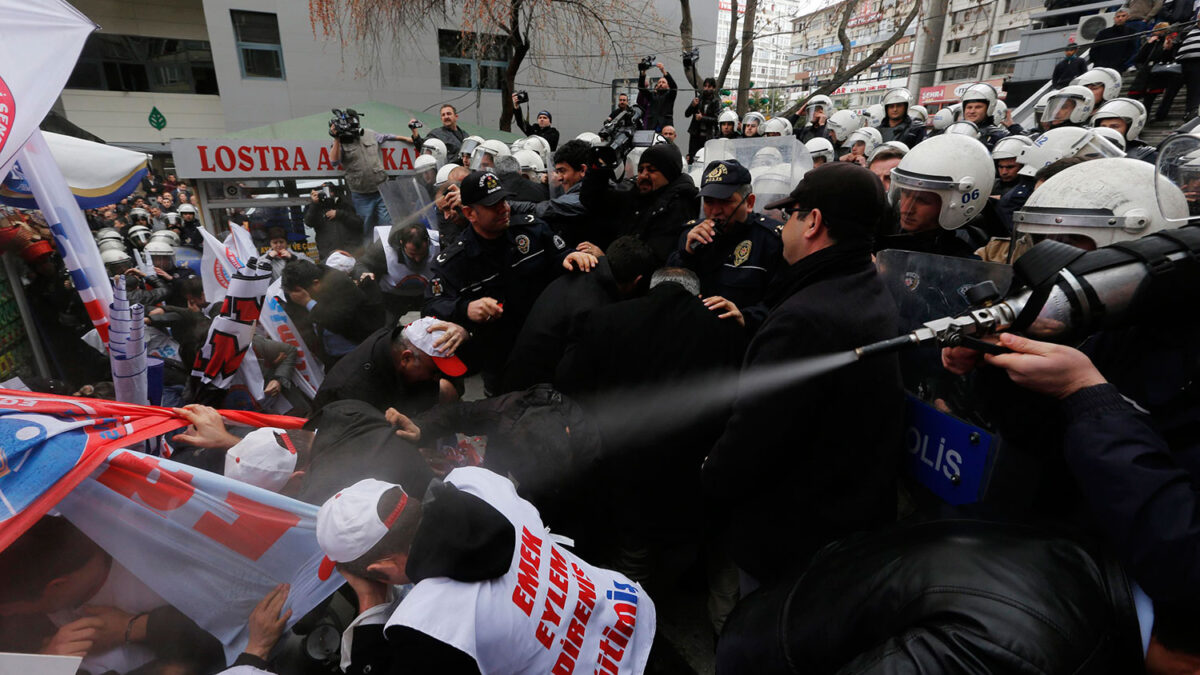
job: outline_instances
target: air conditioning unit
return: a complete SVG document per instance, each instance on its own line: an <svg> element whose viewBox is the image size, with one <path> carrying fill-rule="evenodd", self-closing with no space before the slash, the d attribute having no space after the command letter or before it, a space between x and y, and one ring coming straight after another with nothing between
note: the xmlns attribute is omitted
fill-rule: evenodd
<svg viewBox="0 0 1200 675"><path fill-rule="evenodd" d="M1076 29L1074 36L1074 42L1078 45L1086 45L1096 40L1099 32L1113 25L1113 19L1114 13L1101 13L1082 17Z"/></svg>

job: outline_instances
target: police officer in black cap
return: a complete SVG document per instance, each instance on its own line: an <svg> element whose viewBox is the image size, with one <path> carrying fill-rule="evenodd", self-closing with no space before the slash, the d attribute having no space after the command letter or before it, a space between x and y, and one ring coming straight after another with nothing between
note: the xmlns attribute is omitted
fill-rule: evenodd
<svg viewBox="0 0 1200 675"><path fill-rule="evenodd" d="M472 371L483 371L485 389L498 392L498 375L533 303L545 287L564 269L589 272L598 260L591 254L570 250L562 238L554 234L544 222L529 214L510 223L509 195L491 171L473 171L460 184L461 210L469 225L435 260L431 270L432 276L423 313L462 325L471 333L471 338L459 351L459 355Z"/></svg>
<svg viewBox="0 0 1200 675"><path fill-rule="evenodd" d="M755 202L750 171L736 160L710 162L704 171L699 194L703 202L704 218L687 222L677 249L670 258L669 265L690 268L700 277L702 293L711 309L739 312L751 334L760 325L768 310L762 302L768 285L783 262L781 233L782 223L752 211ZM723 306L721 300L726 301L734 307Z"/></svg>

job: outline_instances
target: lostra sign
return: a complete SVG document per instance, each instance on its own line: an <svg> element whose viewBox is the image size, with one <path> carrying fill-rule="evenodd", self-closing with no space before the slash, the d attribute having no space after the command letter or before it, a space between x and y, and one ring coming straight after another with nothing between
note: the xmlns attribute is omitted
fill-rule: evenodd
<svg viewBox="0 0 1200 675"><path fill-rule="evenodd" d="M284 141L278 140L229 139L174 139L171 144L177 175L182 178L224 178L339 177L343 172L331 161L332 142L317 140ZM407 142L389 141L380 145L384 168L390 175L411 171L417 154L413 146Z"/></svg>

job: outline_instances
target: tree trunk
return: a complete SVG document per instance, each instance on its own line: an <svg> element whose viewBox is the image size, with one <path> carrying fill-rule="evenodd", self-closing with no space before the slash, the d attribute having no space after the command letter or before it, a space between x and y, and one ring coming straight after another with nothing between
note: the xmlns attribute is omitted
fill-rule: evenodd
<svg viewBox="0 0 1200 675"><path fill-rule="evenodd" d="M737 36L738 8L739 4L738 0L729 0L731 8L730 13L730 24L726 52L717 79L718 83L716 87L720 90L725 88L725 83L733 60L737 52Z"/></svg>
<svg viewBox="0 0 1200 675"><path fill-rule="evenodd" d="M514 113L514 106L511 98L515 92L515 79L521 65L530 47L528 39L522 37L520 27L520 10L522 0L513 0L511 7L510 22L508 33L506 40L511 52L502 82L501 113L498 126L501 131L511 132Z"/></svg>
<svg viewBox="0 0 1200 675"><path fill-rule="evenodd" d="M850 68L844 68L849 59L849 53L844 53L839 59L839 66L830 81L794 104L782 114L786 116L794 115L814 96L823 94L829 95L851 78L870 67L882 57L904 34L921 9L921 2L917 0L903 22L889 38L883 42L866 57ZM852 12L848 10L843 16L838 32L843 48L843 52L849 52L849 40L846 34L846 27ZM855 0L850 0L852 5Z"/></svg>
<svg viewBox="0 0 1200 675"><path fill-rule="evenodd" d="M679 0L681 12L680 33L682 51L686 53L693 48L693 22L690 7L690 0ZM696 62L692 62L690 66L685 67L684 72L688 81L694 89L700 90L702 79L699 75Z"/></svg>
<svg viewBox="0 0 1200 675"><path fill-rule="evenodd" d="M742 29L741 56L738 89L737 112L739 117L743 117L747 111L750 78L752 74L752 63L754 47L753 38L757 0L746 0L746 6ZM736 3L737 0L730 0Z"/></svg>

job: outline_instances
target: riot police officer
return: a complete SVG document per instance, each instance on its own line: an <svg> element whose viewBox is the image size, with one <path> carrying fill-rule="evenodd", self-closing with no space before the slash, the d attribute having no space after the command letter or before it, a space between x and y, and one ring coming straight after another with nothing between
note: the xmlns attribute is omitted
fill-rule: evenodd
<svg viewBox="0 0 1200 675"><path fill-rule="evenodd" d="M1106 102L1093 114L1091 119L1093 127L1109 127L1121 133L1125 140L1126 156L1133 159L1139 159L1153 164L1158 156L1155 148L1140 140L1139 136L1147 121L1147 112L1142 102L1129 98L1115 98Z"/></svg>
<svg viewBox="0 0 1200 675"><path fill-rule="evenodd" d="M705 167L700 191L705 217L687 222L678 247L668 261L668 265L690 268L699 276L703 296L719 296L731 302L740 309L749 330L753 332L765 317L767 309L762 303L767 288L783 261L780 231L783 224L754 211L755 197L751 185L751 172L736 160L711 162Z"/></svg>
<svg viewBox="0 0 1200 675"><path fill-rule="evenodd" d="M969 86L964 92L961 98L962 112L962 119L974 123L979 128L981 141L990 153L998 140L1010 134L1004 127L997 124L994 119L999 99L996 89L987 83L976 83Z"/></svg>
<svg viewBox="0 0 1200 675"><path fill-rule="evenodd" d="M423 313L462 325L471 332L472 338L460 351L460 356L473 371L483 371L485 389L498 392L498 377L514 341L533 303L542 291L563 269L589 271L598 261L593 255L569 249L562 238L554 234L544 222L530 215L510 223L509 193L491 171L472 171L462 182L460 189L462 213L470 225L436 257L431 269L431 278Z"/></svg>

